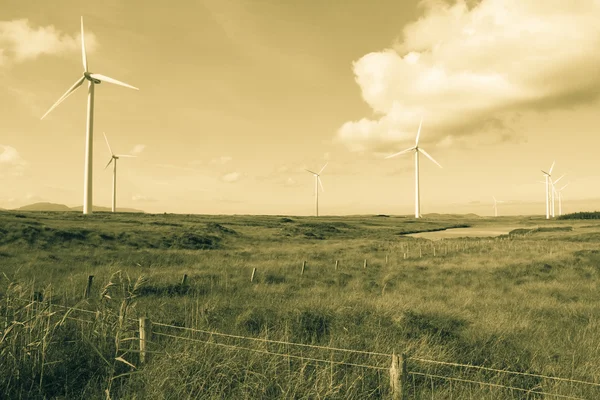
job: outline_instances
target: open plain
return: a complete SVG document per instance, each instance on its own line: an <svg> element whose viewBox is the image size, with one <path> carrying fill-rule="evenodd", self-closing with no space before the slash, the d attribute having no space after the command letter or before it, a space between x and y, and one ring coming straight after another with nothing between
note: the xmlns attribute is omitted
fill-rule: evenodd
<svg viewBox="0 0 600 400"><path fill-rule="evenodd" d="M0 391L10 398L311 398L345 399L386 398L390 397L390 354L404 354L409 372L403 389L407 398L555 398L534 394L540 392L583 398L597 398L598 386L540 378L546 376L593 383L600 380L599 316L600 224L594 220L561 219L548 221L541 217L484 218L475 216L427 215L422 219L394 216L306 217L260 216L212 216L164 214L98 213L88 216L72 212L0 212ZM519 226L507 235L430 240L405 236L410 233L461 227L488 230L496 226ZM140 355L138 318L146 316L153 326L144 361ZM474 370L451 366L452 362L484 368ZM90 292L85 295L89 275L94 277ZM494 370L520 373L508 375Z"/></svg>

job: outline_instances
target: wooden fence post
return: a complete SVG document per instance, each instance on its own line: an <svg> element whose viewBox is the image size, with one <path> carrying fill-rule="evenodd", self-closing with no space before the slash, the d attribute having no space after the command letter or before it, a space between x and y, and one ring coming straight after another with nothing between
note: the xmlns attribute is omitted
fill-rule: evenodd
<svg viewBox="0 0 600 400"><path fill-rule="evenodd" d="M338 270L338 266L339 260L336 260L335 263L335 271L337 271Z"/></svg>
<svg viewBox="0 0 600 400"><path fill-rule="evenodd" d="M184 286L187 284L187 280L188 276L187 274L184 274L181 282L181 285Z"/></svg>
<svg viewBox="0 0 600 400"><path fill-rule="evenodd" d="M91 291L94 276L89 274L87 285L85 291L85 297L86 299L89 298Z"/></svg>
<svg viewBox="0 0 600 400"><path fill-rule="evenodd" d="M255 275L256 269L254 266L251 277L251 282L253 282Z"/></svg>
<svg viewBox="0 0 600 400"><path fill-rule="evenodd" d="M303 276L306 264L306 261L303 261L301 271L301 276Z"/></svg>
<svg viewBox="0 0 600 400"><path fill-rule="evenodd" d="M367 268L367 259L365 259L364 262L363 268Z"/></svg>
<svg viewBox="0 0 600 400"><path fill-rule="evenodd" d="M139 336L140 364L147 363L150 357L150 354L146 353L148 344L151 340L152 330L152 324L149 318L145 317L139 317Z"/></svg>
<svg viewBox="0 0 600 400"><path fill-rule="evenodd" d="M423 257L422 256L422 250L420 246L419 248L419 258Z"/></svg>
<svg viewBox="0 0 600 400"><path fill-rule="evenodd" d="M392 396L392 400L405 400L405 384L407 376L406 357L403 353L399 357L393 353L392 356L392 361L390 369L390 384Z"/></svg>
<svg viewBox="0 0 600 400"><path fill-rule="evenodd" d="M386 253L385 260L385 264L388 264L388 256Z"/></svg>

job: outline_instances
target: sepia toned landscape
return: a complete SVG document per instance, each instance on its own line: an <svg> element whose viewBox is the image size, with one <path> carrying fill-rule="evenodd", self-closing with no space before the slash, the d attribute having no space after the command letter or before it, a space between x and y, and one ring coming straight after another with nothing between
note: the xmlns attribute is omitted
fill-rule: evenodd
<svg viewBox="0 0 600 400"><path fill-rule="evenodd" d="M600 84L600 0L385 0L377 1L185 0L171 4L150 0L108 0L104 2L3 0L0 25L0 399L249 399L534 400L551 399L594 400L600 398L600 211L600 178L598 171Z"/></svg>

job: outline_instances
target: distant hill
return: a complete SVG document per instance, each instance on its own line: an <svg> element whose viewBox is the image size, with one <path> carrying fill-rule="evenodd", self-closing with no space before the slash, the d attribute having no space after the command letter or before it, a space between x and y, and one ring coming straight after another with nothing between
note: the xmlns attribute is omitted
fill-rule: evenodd
<svg viewBox="0 0 600 400"><path fill-rule="evenodd" d="M84 206L69 207L63 204L59 204L46 202L40 202L20 207L15 210L24 211L56 211L60 212L71 211L77 211L82 212ZM117 208L118 213L119 212L145 213L143 212L145 211L131 208ZM100 211L111 212L111 207L93 206L93 211Z"/></svg>
<svg viewBox="0 0 600 400"><path fill-rule="evenodd" d="M72 211L68 206L62 204L58 204L46 202L40 202L20 207L15 210L24 211Z"/></svg>

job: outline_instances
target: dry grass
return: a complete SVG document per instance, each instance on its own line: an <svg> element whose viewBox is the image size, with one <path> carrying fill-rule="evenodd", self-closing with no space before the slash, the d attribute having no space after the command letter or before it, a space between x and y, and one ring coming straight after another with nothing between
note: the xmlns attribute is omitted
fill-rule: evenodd
<svg viewBox="0 0 600 400"><path fill-rule="evenodd" d="M139 362L136 319L143 315L168 324L253 337L383 353L406 352L410 357L461 363L590 381L600 381L600 349L596 342L600 308L597 280L600 270L600 227L574 220L556 221L526 218L502 219L502 224L528 227L501 238L471 238L436 241L403 237L400 233L432 230L458 225L491 226L496 220L476 219L464 221L457 217L441 216L416 222L408 218L344 217L305 218L98 214L88 218L73 214L47 213L0 213L0 377L0 390L9 398L310 398L346 399L383 398L389 395L387 370L305 360L311 358L388 368L389 358L356 354L332 355L331 351L249 343L241 340L211 338L213 345L156 335L151 345L152 361L142 366ZM411 371L597 399L598 390L536 378L428 365L409 360ZM514 391L415 375L409 381L411 398L495 399L539 398ZM208 336L186 334L155 327L156 331L207 342ZM82 299L88 274L96 276L90 298ZM298 356L306 359L266 354L265 350ZM99 311L93 314L76 311L73 307ZM299 274L304 259L307 263L303 277ZM257 268L255 280L250 282L251 269ZM181 285L182 274L188 274L187 285ZM252 349L238 350L213 343Z"/></svg>

